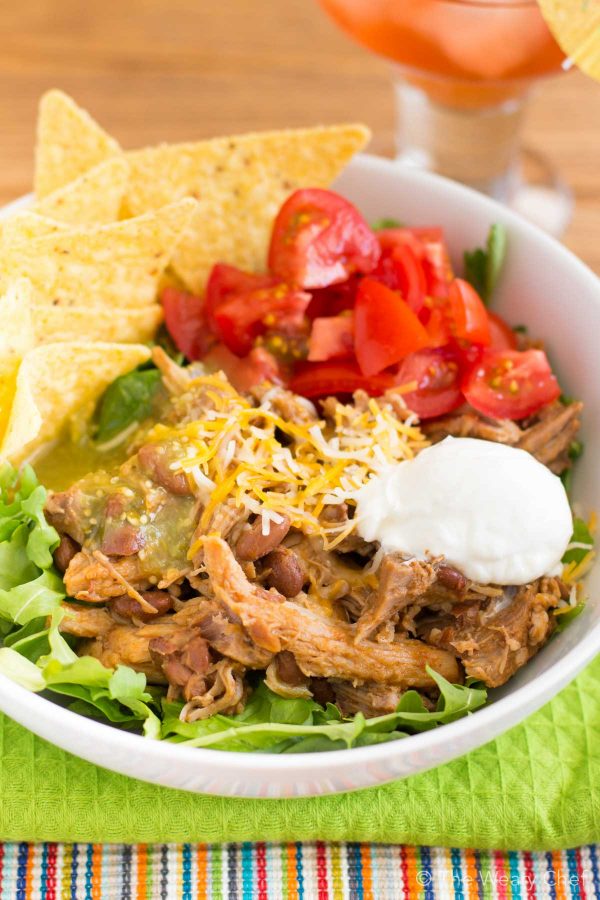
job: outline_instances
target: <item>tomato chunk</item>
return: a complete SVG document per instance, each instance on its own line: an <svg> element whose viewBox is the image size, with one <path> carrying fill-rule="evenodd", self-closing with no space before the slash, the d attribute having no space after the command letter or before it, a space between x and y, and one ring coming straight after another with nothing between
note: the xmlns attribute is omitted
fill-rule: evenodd
<svg viewBox="0 0 600 900"><path fill-rule="evenodd" d="M404 356L425 346L429 343L427 332L415 314L399 294L373 278L366 278L361 281L358 289L354 312L355 332L355 351L357 360L362 373L367 376L376 375L384 369L400 361Z"/></svg>
<svg viewBox="0 0 600 900"><path fill-rule="evenodd" d="M314 319L309 340L308 361L324 361L336 358L345 358L352 356L354 347L354 324L352 315L342 315Z"/></svg>
<svg viewBox="0 0 600 900"><path fill-rule="evenodd" d="M270 275L249 273L227 264L217 263L213 267L210 273L205 292L205 306L207 315L209 319L215 309L225 301L233 296L237 296L251 292L260 288L268 288L277 284L278 280Z"/></svg>
<svg viewBox="0 0 600 900"><path fill-rule="evenodd" d="M372 376L365 376L354 361L307 362L299 364L289 383L289 388L294 392L309 398L317 398L332 395L348 395L359 389L365 390L370 396L377 396L382 394L388 389L394 386L395 376L389 373L383 373Z"/></svg>
<svg viewBox="0 0 600 900"><path fill-rule="evenodd" d="M511 327L507 324L501 316L495 313L488 311L488 315L490 335L490 349L501 350L517 350L517 338L515 333Z"/></svg>
<svg viewBox="0 0 600 900"><path fill-rule="evenodd" d="M400 292L403 298L415 313L419 313L424 304L427 291L427 284L425 274L421 263L409 245L399 244L383 251L378 266L371 276L393 290Z"/></svg>
<svg viewBox="0 0 600 900"><path fill-rule="evenodd" d="M166 327L177 348L190 361L202 359L216 340L210 330L207 320L204 299L174 287L166 287L163 292L161 298L164 311Z"/></svg>
<svg viewBox="0 0 600 900"><path fill-rule="evenodd" d="M452 267L442 227L417 227L415 228L399 228L385 229L378 232L378 237L383 251L389 250L400 245L409 247L420 263L425 277L427 295L435 297L443 297L447 296L449 284L453 277Z"/></svg>
<svg viewBox="0 0 600 900"><path fill-rule="evenodd" d="M451 322L451 330L454 336L476 344L485 345L489 344L491 339L487 310L475 289L467 282L459 278L455 278L450 285L448 295L448 312Z"/></svg>
<svg viewBox="0 0 600 900"><path fill-rule="evenodd" d="M243 356L249 352L256 337L275 327L279 332L292 333L303 330L305 311L310 301L310 295L273 279L241 273L242 278L232 278L231 267L219 267L228 269L227 278L215 287L216 278L213 271L208 318L213 331L229 350L239 356ZM233 281L235 286L229 287Z"/></svg>
<svg viewBox="0 0 600 900"><path fill-rule="evenodd" d="M354 275L346 281L323 289L311 289L311 300L306 312L307 318L312 319L327 316L336 316L343 312L353 308L359 283L362 277Z"/></svg>
<svg viewBox="0 0 600 900"><path fill-rule="evenodd" d="M536 412L541 408L559 397L560 388L544 352L535 348L527 351L505 350L501 351L489 350L484 351L465 376L462 387L466 400L478 411L494 418L522 419Z"/></svg>
<svg viewBox="0 0 600 900"><path fill-rule="evenodd" d="M458 407L463 401L461 386L461 360L458 350L450 347L426 349L408 355L399 368L395 383L400 386L416 382L416 389L402 394L407 406L422 419L443 415Z"/></svg>
<svg viewBox="0 0 600 900"><path fill-rule="evenodd" d="M294 192L282 206L275 220L271 238L268 261L271 272L284 281L302 288L321 288L345 281L353 272L370 273L376 266L380 253L378 240L356 208L341 196L323 189L302 189Z"/></svg>
<svg viewBox="0 0 600 900"><path fill-rule="evenodd" d="M285 372L272 354L263 348L254 348L247 356L240 358L231 352L222 344L214 347L202 360L210 371L222 370L236 390L243 392L247 392L253 387L265 381L269 381L275 384L283 384L285 380Z"/></svg>

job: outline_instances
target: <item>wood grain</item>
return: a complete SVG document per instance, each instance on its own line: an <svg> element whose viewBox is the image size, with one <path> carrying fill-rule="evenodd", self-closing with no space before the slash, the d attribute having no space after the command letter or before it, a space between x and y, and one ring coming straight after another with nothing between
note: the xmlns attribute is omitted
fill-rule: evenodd
<svg viewBox="0 0 600 900"><path fill-rule="evenodd" d="M3 49L0 59L0 202L5 202L31 189L34 122L39 94L54 85L70 93L128 148L165 140L179 140L265 128L301 125L360 119L371 125L379 147L391 145L392 103L387 63L354 45L333 26L312 0L93 0L21 0L1 5ZM525 141L550 157L574 190L577 209L564 241L600 274L600 242L598 235L600 207L600 85L576 73L542 85L533 101L525 130Z"/></svg>

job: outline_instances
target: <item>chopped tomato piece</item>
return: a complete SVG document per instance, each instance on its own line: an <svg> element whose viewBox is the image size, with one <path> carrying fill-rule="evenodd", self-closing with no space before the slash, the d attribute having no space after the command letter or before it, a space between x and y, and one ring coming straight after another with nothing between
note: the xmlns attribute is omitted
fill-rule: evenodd
<svg viewBox="0 0 600 900"><path fill-rule="evenodd" d="M362 276L351 276L347 281L324 288L311 290L311 300L305 314L310 319L327 316L336 316L343 312L353 308L356 296L356 292Z"/></svg>
<svg viewBox="0 0 600 900"><path fill-rule="evenodd" d="M372 396L382 395L388 388L394 387L395 376L389 373L383 373L373 376L366 376L362 374L357 364L353 361L327 361L325 362L306 362L299 365L289 383L289 388L296 393L311 398L325 397L331 395L348 395L357 390L362 389Z"/></svg>
<svg viewBox="0 0 600 900"><path fill-rule="evenodd" d="M313 320L308 349L308 361L324 361L336 358L346 358L353 355L354 343L354 324L352 315L329 316Z"/></svg>
<svg viewBox="0 0 600 900"><path fill-rule="evenodd" d="M489 326L490 334L490 349L499 350L517 350L517 339L515 333L505 321L502 317L495 313L488 311Z"/></svg>
<svg viewBox="0 0 600 900"><path fill-rule="evenodd" d="M212 334L207 322L204 299L174 287L166 287L163 292L161 298L164 311L166 327L177 348L190 361L202 359L214 343L216 339Z"/></svg>
<svg viewBox="0 0 600 900"><path fill-rule="evenodd" d="M459 278L455 278L450 285L448 295L448 314L451 321L450 330L456 338L463 339L475 344L486 345L490 343L491 338L487 311L476 290L467 282Z"/></svg>
<svg viewBox="0 0 600 900"><path fill-rule="evenodd" d="M227 264L217 263L213 267L210 273L205 292L205 303L206 313L209 318L217 307L232 296L248 293L257 289L271 287L277 284L279 280L270 275L249 273Z"/></svg>
<svg viewBox="0 0 600 900"><path fill-rule="evenodd" d="M231 352L222 344L214 347L204 358L203 362L208 369L213 371L222 370L237 391L246 392L255 386L265 381L269 381L275 384L283 384L285 380L285 372L272 354L263 348L253 348L247 356L240 358Z"/></svg>
<svg viewBox="0 0 600 900"><path fill-rule="evenodd" d="M427 291L427 284L424 271L421 263L409 245L399 244L383 251L378 265L371 276L391 289L400 292L403 298L415 313L419 313L424 304Z"/></svg>
<svg viewBox="0 0 600 900"><path fill-rule="evenodd" d="M447 296L449 284L453 277L453 273L449 255L441 226L426 228L395 228L378 231L378 237L383 251L402 245L409 247L421 264L426 282L426 292L429 296L440 297Z"/></svg>
<svg viewBox="0 0 600 900"><path fill-rule="evenodd" d="M302 189L294 192L285 202L277 215L272 232L268 261L271 272L284 281L305 288L321 288L343 282L354 272L369 273L375 268L380 254L379 243L374 233L355 207L341 196L323 189Z"/></svg>
<svg viewBox="0 0 600 900"><path fill-rule="evenodd" d="M354 313L355 335L355 354L362 373L367 376L376 375L384 369L398 362L408 354L428 345L429 339L426 330L417 317L397 292L390 289L383 284L371 278L366 278L361 281L357 294Z"/></svg>
<svg viewBox="0 0 600 900"><path fill-rule="evenodd" d="M304 326L304 314L310 300L310 294L291 288L287 284L280 283L270 287L262 287L245 292L231 294L228 298L221 301L211 313L212 324L216 334L231 351L239 356L243 356L251 350L255 338L269 330L292 334L296 331L302 331Z"/></svg>
<svg viewBox="0 0 600 900"><path fill-rule="evenodd" d="M407 356L399 368L396 380L398 387L416 382L416 389L402 394L408 407L422 419L443 415L458 407L463 401L461 386L461 362L458 350L448 347L417 351Z"/></svg>
<svg viewBox="0 0 600 900"><path fill-rule="evenodd" d="M467 373L462 386L466 400L478 411L494 418L522 419L536 412L541 408L559 397L560 388L544 352L535 348L522 352L511 350L485 350Z"/></svg>

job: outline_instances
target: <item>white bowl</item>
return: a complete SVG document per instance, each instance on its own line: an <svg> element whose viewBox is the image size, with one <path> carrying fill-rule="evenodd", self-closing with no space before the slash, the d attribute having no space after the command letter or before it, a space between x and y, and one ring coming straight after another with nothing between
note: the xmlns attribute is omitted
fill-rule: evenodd
<svg viewBox="0 0 600 900"><path fill-rule="evenodd" d="M152 741L82 717L26 690L0 675L0 709L41 737L90 762L133 777L171 787L218 795L266 798L312 796L369 787L435 767L488 742L539 708L560 690L600 651L600 567L596 567L587 580L591 598L585 610L502 689L494 692L492 703L469 717L433 731L381 745L327 753L280 755L237 754ZM509 253L494 306L513 324L527 323L533 335L544 340L565 392L584 400L584 454L577 466L573 495L585 509L600 509L600 317L600 282L593 273L557 242L504 207L482 195L440 177L405 168L386 160L366 155L355 158L335 187L356 204L370 221L390 215L412 225L444 225L452 254L458 264L464 249L483 244L490 223L504 222L509 232Z"/></svg>

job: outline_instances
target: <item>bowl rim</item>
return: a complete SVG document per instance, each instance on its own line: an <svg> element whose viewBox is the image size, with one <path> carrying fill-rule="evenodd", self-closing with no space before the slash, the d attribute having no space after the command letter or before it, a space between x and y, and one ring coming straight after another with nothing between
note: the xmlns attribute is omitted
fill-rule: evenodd
<svg viewBox="0 0 600 900"><path fill-rule="evenodd" d="M442 740L458 737L467 738L479 734L490 735L472 746L479 746L497 733L487 731L488 726L507 718L512 719L506 730L539 708L584 668L600 650L600 619L571 650L528 683L461 719L426 732L409 736L407 745L404 739L363 747L295 754L244 753L189 746L147 738L83 716L27 689L0 673L0 707L31 731L42 734L44 722L56 733L56 737L45 738L77 756L78 751L70 745L68 735L85 722L86 738L159 763L166 762L192 766L205 765L206 771L222 766L234 773L250 775L251 770L284 772L288 770L308 774L328 763L338 766L376 763L399 755L404 747L412 753L425 755ZM600 279L569 249L500 203L465 186L437 174L413 169L389 159L365 153L355 155L345 173L359 167L368 179L371 172L385 171L400 178L408 178L427 190L431 183L442 186L451 203L469 197L488 208L490 221L501 221L544 245L589 284L597 294L597 302L600 307ZM29 204L34 195L28 194L0 207L0 219Z"/></svg>

